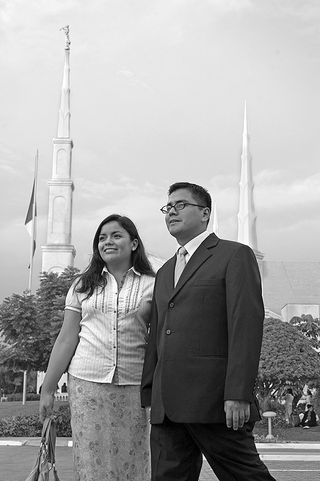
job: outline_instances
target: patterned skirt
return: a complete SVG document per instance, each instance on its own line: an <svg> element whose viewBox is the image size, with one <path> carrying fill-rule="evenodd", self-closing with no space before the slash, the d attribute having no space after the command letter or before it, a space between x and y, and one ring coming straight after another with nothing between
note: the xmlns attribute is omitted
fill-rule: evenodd
<svg viewBox="0 0 320 481"><path fill-rule="evenodd" d="M90 382L69 375L68 390L71 413L71 422L73 442L73 453L75 477L75 481L150 481L151 476L150 471L149 424L145 409L140 406L140 386L127 386Z"/></svg>

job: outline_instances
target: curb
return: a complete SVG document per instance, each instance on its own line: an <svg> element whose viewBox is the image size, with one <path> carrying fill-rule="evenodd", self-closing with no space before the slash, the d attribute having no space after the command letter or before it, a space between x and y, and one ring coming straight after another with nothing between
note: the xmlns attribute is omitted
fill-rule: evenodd
<svg viewBox="0 0 320 481"><path fill-rule="evenodd" d="M258 450L263 449L261 450L268 449L282 449L280 450L290 449L303 450L307 449L316 450L320 450L320 443L314 442L307 442L309 443L301 442L289 442L287 443L256 443L256 446Z"/></svg>
<svg viewBox="0 0 320 481"><path fill-rule="evenodd" d="M17 441L9 439L7 440L0 440L0 447L3 446L22 446L27 444L27 440Z"/></svg>
<svg viewBox="0 0 320 481"><path fill-rule="evenodd" d="M27 446L25 445L40 447L41 437L37 437L25 438L19 437L21 438L0 438L0 447L3 446ZM56 440L56 446L61 447L72 447L72 440L71 438L57 437Z"/></svg>
<svg viewBox="0 0 320 481"><path fill-rule="evenodd" d="M271 449L275 450L287 450L291 449L296 450L320 450L320 443L308 442L289 442L285 443L256 443L257 450L267 450ZM0 438L0 446L40 446L41 437L35 437L25 438L22 437L18 438ZM56 446L72 447L72 438L64 437L56 437Z"/></svg>

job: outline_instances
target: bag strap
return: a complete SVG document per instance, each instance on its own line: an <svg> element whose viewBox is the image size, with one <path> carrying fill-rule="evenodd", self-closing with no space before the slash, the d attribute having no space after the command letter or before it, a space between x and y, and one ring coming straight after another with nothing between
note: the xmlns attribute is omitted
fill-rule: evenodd
<svg viewBox="0 0 320 481"><path fill-rule="evenodd" d="M55 421L53 417L47 417L43 423L41 444L46 446L47 456L48 454L48 461L53 465L51 466L55 467L55 454L56 432L56 428Z"/></svg>
<svg viewBox="0 0 320 481"><path fill-rule="evenodd" d="M47 432L50 427L52 420L52 418L50 417L46 417L43 423L41 438L43 438L40 440L46 442L46 438Z"/></svg>

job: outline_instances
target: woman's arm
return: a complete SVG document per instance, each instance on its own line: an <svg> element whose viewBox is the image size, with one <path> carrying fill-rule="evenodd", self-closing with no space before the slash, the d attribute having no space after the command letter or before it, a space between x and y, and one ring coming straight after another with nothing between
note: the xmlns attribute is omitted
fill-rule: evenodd
<svg viewBox="0 0 320 481"><path fill-rule="evenodd" d="M54 401L54 395L59 379L66 370L73 356L79 340L81 314L71 310L65 310L63 325L57 338L51 353L49 362L43 384L41 390L40 405L39 409L40 419L42 421L47 417L51 415Z"/></svg>

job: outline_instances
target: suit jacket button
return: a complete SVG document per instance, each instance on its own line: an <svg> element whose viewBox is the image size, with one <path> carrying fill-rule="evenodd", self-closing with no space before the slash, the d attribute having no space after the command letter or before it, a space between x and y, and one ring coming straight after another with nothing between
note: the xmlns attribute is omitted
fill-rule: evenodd
<svg viewBox="0 0 320 481"><path fill-rule="evenodd" d="M170 335L171 334L171 330L169 329L167 329L166 332L167 335Z"/></svg>
<svg viewBox="0 0 320 481"><path fill-rule="evenodd" d="M174 302L170 302L169 307L172 308L174 307Z"/></svg>

